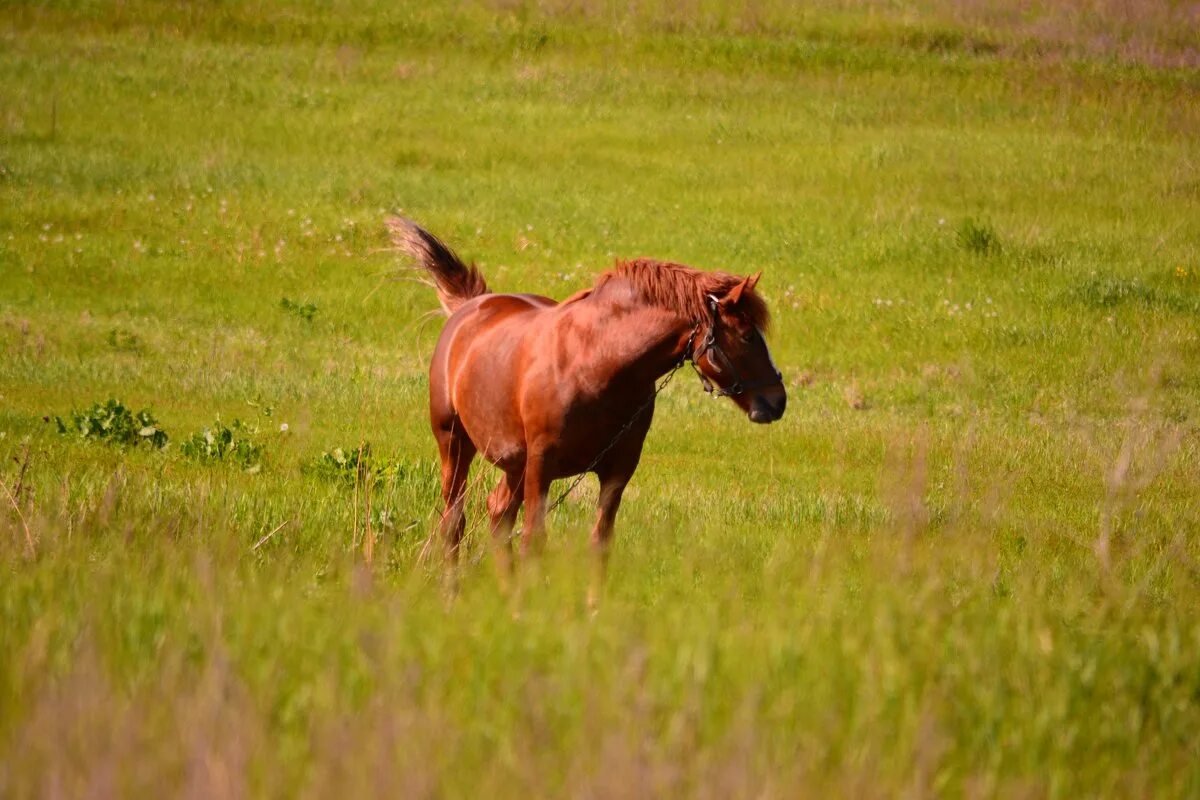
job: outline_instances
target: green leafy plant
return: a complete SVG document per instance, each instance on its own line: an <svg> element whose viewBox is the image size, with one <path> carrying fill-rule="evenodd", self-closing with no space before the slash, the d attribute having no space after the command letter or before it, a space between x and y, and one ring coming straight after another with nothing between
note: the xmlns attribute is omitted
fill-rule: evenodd
<svg viewBox="0 0 1200 800"><path fill-rule="evenodd" d="M318 310L316 305L311 303L300 303L285 297L280 300L280 307L284 310L308 322L312 321Z"/></svg>
<svg viewBox="0 0 1200 800"><path fill-rule="evenodd" d="M55 421L59 433L65 435L76 435L83 439L100 441L123 446L136 446L143 444L160 449L166 445L169 437L161 428L152 413L147 408L133 414L120 400L110 399L103 403L97 403L88 409L72 411L67 420L56 416Z"/></svg>
<svg viewBox="0 0 1200 800"><path fill-rule="evenodd" d="M228 427L218 419L209 427L195 433L180 445L180 450L184 455L204 462L227 461L249 472L259 472L265 446L253 439L258 434L258 429L235 418Z"/></svg>
<svg viewBox="0 0 1200 800"><path fill-rule="evenodd" d="M374 455L370 443L364 443L360 446L348 448L337 447L325 452L302 466L302 472L327 480L351 484L369 480L373 482L399 477L407 473L408 469L407 465L400 461Z"/></svg>

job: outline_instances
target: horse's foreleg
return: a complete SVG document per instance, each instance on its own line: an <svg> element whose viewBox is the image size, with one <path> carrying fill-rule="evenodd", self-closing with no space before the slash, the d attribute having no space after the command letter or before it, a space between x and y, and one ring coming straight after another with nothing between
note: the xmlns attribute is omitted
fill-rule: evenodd
<svg viewBox="0 0 1200 800"><path fill-rule="evenodd" d="M613 477L601 477L597 517L591 535L591 542L594 555L591 582L588 595L588 607L595 610L598 604L605 578L615 520L629 476Z"/></svg>
<svg viewBox="0 0 1200 800"><path fill-rule="evenodd" d="M497 569L501 583L507 587L512 575L512 551L510 539L516 516L522 501L522 473L505 473L488 497L487 503L490 518L491 534Z"/></svg>
<svg viewBox="0 0 1200 800"><path fill-rule="evenodd" d="M442 466L442 494L445 507L441 522L441 535L446 547L447 560L452 564L456 562L460 545L465 531L465 491L470 465L476 451L472 442L462 433L448 432L438 437Z"/></svg>

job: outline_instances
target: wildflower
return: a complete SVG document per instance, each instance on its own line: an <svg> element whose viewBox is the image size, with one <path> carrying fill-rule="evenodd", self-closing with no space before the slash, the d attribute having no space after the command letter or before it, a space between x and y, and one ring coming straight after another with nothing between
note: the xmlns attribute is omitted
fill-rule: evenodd
<svg viewBox="0 0 1200 800"><path fill-rule="evenodd" d="M281 433L287 433L289 430L289 424L285 422L280 425L279 429Z"/></svg>

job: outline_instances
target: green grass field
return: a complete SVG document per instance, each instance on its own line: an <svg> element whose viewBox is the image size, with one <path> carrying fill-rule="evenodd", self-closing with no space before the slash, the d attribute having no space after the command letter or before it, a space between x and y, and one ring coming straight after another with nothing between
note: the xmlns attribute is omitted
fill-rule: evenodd
<svg viewBox="0 0 1200 800"><path fill-rule="evenodd" d="M0 797L264 796L913 797L1200 796L1200 13L1194 3L1132 4L868 3L602 3L142 3L5 3L0 29ZM476 462L465 568L452 597L437 559L420 558L438 511L436 449L426 421L426 367L440 324L430 289L395 277L382 219L402 209L479 263L494 289L567 297L620 257L647 255L744 273L760 270L775 320L770 342L791 394L782 422L758 427L682 372L666 391L621 513L605 601L594 619L585 606L594 479L551 516L548 553L526 568L520 597L503 594L490 564L482 499L495 476ZM81 435L70 416L113 398L152 414L166 448ZM235 439L226 450L202 437L218 418ZM146 419L131 422L130 440L152 439ZM371 443L370 470L353 467L362 443Z"/></svg>

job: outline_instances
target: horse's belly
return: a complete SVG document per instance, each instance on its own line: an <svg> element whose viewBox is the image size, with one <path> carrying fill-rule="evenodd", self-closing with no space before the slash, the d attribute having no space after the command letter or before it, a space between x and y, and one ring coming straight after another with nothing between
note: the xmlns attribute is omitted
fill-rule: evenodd
<svg viewBox="0 0 1200 800"><path fill-rule="evenodd" d="M523 468L526 452L526 445L523 431L519 427L515 430L496 426L490 415L478 413L461 408L459 412L464 428L481 456L492 463L506 470Z"/></svg>

